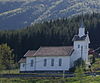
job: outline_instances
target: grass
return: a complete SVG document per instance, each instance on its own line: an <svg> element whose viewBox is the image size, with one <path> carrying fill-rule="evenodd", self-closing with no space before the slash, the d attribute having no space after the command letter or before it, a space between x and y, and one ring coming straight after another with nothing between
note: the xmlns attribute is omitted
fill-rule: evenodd
<svg viewBox="0 0 100 83"><path fill-rule="evenodd" d="M63 78L65 79L61 78L53 78L55 77L47 78L0 78L0 83L100 83L100 76L93 77L91 76L87 76L82 79L79 78L79 79L75 77L69 78Z"/></svg>
<svg viewBox="0 0 100 83"><path fill-rule="evenodd" d="M11 70L3 70L2 69L1 74L10 74L8 73L13 74L18 74L19 73L19 69L15 69Z"/></svg>
<svg viewBox="0 0 100 83"><path fill-rule="evenodd" d="M100 68L100 58L96 58L96 62L92 65L92 67L94 70L98 68ZM99 71L100 71L100 70L99 69Z"/></svg>

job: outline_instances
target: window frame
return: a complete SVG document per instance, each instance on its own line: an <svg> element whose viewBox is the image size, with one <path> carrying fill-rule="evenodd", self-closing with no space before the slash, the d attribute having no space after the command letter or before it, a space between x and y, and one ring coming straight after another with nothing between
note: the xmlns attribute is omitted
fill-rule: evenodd
<svg viewBox="0 0 100 83"><path fill-rule="evenodd" d="M63 59L59 58L59 66L62 66L62 60Z"/></svg>
<svg viewBox="0 0 100 83"><path fill-rule="evenodd" d="M80 45L78 43L78 48L80 48Z"/></svg>
<svg viewBox="0 0 100 83"><path fill-rule="evenodd" d="M47 64L47 59L44 59L44 65L46 68Z"/></svg>
<svg viewBox="0 0 100 83"><path fill-rule="evenodd" d="M34 61L32 58L31 61L30 66L33 67Z"/></svg>
<svg viewBox="0 0 100 83"><path fill-rule="evenodd" d="M51 59L51 66L54 66L54 59Z"/></svg>
<svg viewBox="0 0 100 83"><path fill-rule="evenodd" d="M22 67L25 67L25 63L24 64L23 62Z"/></svg>

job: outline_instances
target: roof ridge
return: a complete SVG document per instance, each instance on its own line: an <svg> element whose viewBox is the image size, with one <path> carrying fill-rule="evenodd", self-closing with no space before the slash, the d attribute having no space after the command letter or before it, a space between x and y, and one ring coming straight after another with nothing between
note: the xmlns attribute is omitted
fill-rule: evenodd
<svg viewBox="0 0 100 83"><path fill-rule="evenodd" d="M72 46L43 46L39 48L48 47L48 48L51 47L74 47Z"/></svg>

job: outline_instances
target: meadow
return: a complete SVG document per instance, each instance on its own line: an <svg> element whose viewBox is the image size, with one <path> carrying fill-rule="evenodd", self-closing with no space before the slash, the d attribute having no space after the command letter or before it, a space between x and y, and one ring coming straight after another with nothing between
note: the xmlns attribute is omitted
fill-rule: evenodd
<svg viewBox="0 0 100 83"><path fill-rule="evenodd" d="M83 79L75 77L67 78L58 78L54 77L46 78L2 78L0 79L0 83L100 83L100 76L94 76L96 77L92 76L89 76L85 77L81 78Z"/></svg>

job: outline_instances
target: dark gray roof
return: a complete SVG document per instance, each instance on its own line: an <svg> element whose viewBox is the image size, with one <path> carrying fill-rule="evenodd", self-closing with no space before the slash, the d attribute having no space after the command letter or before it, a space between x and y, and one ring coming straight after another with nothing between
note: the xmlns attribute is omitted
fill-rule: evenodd
<svg viewBox="0 0 100 83"><path fill-rule="evenodd" d="M40 47L34 55L35 56L70 56L73 51L73 47L71 46L64 46L60 47Z"/></svg>
<svg viewBox="0 0 100 83"><path fill-rule="evenodd" d="M85 40L87 36L85 35L81 37L80 37L77 35L75 35L73 39L73 41L80 41Z"/></svg>

